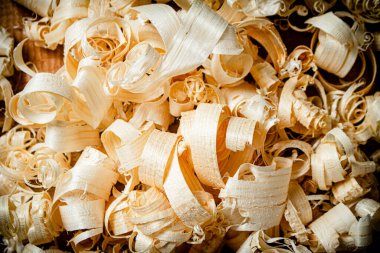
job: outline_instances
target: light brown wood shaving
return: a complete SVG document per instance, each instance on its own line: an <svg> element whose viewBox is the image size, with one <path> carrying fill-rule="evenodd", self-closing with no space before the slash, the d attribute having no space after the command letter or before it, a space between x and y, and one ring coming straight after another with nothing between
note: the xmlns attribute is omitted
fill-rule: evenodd
<svg viewBox="0 0 380 253"><path fill-rule="evenodd" d="M2 124L2 132L4 132L9 131L12 125L13 120L11 116L10 115L9 109L9 105L12 95L13 97L13 92L11 84L7 79L0 75L0 100L3 100L5 104L5 109L4 116L1 120Z"/></svg>
<svg viewBox="0 0 380 253"><path fill-rule="evenodd" d="M14 40L7 31L4 27L0 26L0 75L5 76L12 76L14 71L13 66L13 61L12 54L14 46Z"/></svg>
<svg viewBox="0 0 380 253"><path fill-rule="evenodd" d="M349 231L352 225L356 224L357 220L348 207L341 203L331 209L322 216L309 225L311 229L315 234L327 252L335 252L335 250L339 245L339 235ZM337 217L341 217L341 219L337 219Z"/></svg>
<svg viewBox="0 0 380 253"><path fill-rule="evenodd" d="M8 252L221 252L227 247L236 252L290 252L305 253L361 250L372 244L372 229L380 230L380 209L378 183L375 174L379 169L380 153L375 143L380 141L380 94L376 89L377 63L374 51L379 49L379 34L367 32L365 23L378 23L378 6L372 7L373 1L343 1L351 12L336 11L336 1L246 0L178 0L174 1L126 0L108 0L52 1L16 0L41 17L23 19L25 37L13 50L13 40L4 28L0 28L0 100L4 101L0 123L4 134L0 138L0 232ZM55 73L47 73L24 60L26 42L53 50L62 44L64 65ZM13 61L17 70L31 77L24 88L14 95L8 77L13 74ZM309 40L288 39L285 29L290 29ZM305 26L293 22L295 13Z"/></svg>
<svg viewBox="0 0 380 253"><path fill-rule="evenodd" d="M278 13L282 7L282 1L276 0L267 1L257 0L251 1L241 0L243 1L235 0L229 0L228 3L231 7L243 12L248 16L251 17L263 17L270 16L274 15Z"/></svg>
<svg viewBox="0 0 380 253"><path fill-rule="evenodd" d="M53 9L57 6L54 5L56 4L55 1L49 0L40 1L32 0L19 0L15 1L22 5L29 9L40 16L44 17L51 16L52 14Z"/></svg>
<svg viewBox="0 0 380 253"><path fill-rule="evenodd" d="M286 205L286 197L288 190L292 161L285 158L279 158L274 160L272 165L263 168L250 164L242 164L234 176L229 178L224 189L221 190L219 196L222 200L222 204L224 209L224 214L228 217L231 215L235 216L236 222L240 223L236 229L240 231L247 231L265 229L270 228L279 224ZM268 190L272 192L271 197L267 195Z"/></svg>
<svg viewBox="0 0 380 253"><path fill-rule="evenodd" d="M308 7L318 13L322 14L326 12L336 4L336 0L326 0L328 1L322 0L316 1L310 0L306 0L305 2Z"/></svg>
<svg viewBox="0 0 380 253"><path fill-rule="evenodd" d="M368 0L346 0L342 2L349 8L352 13L356 14L362 19L366 22L371 23L376 23L380 22L379 19L379 6L375 4L375 2Z"/></svg>
<svg viewBox="0 0 380 253"><path fill-rule="evenodd" d="M358 42L353 32L351 31L349 26L342 20L331 12L330 12L323 15L309 19L307 23L312 25L320 30L318 34L318 44L315 50L315 57L317 66L340 77L345 77L350 69L351 69L358 55ZM334 65L330 65L331 59L335 59L336 60ZM329 50L333 50L333 53L329 53Z"/></svg>

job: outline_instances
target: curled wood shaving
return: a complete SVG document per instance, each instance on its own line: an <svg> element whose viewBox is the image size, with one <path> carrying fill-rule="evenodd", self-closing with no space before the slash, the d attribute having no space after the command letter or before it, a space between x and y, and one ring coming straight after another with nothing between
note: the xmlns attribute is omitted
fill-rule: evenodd
<svg viewBox="0 0 380 253"><path fill-rule="evenodd" d="M13 120L9 112L9 105L12 95L13 97L13 92L11 84L7 79L1 76L0 77L0 100L4 100L5 106L4 119L1 119L2 123L2 132L6 132L7 131L11 128Z"/></svg>
<svg viewBox="0 0 380 253"><path fill-rule="evenodd" d="M51 242L58 232L51 225L49 219L51 212L51 207L52 201L50 197L47 193L34 193L34 195L24 196L24 198L18 198L17 195L22 196L18 193L10 197L7 195L2 196L3 205L4 209L2 209L2 222L10 222L7 225L7 231L2 231L2 234L8 234L16 240L16 244L21 244L15 247L23 247L21 241L26 239L34 245L38 245ZM8 233L12 233L12 236Z"/></svg>
<svg viewBox="0 0 380 253"><path fill-rule="evenodd" d="M279 124L280 128L291 127L293 131L304 134L316 135L321 133L325 133L327 129L330 129L331 125L331 119L325 110L316 106L306 99L305 93L302 89L306 88L310 81L310 76L304 75L299 81L297 77L292 77L285 83L281 93L278 116L280 120Z"/></svg>
<svg viewBox="0 0 380 253"><path fill-rule="evenodd" d="M366 216L361 218L360 217L359 221L352 226L349 234L353 237L354 237L355 246L361 248L359 247L364 247L369 246L372 242L372 236L370 222L370 216Z"/></svg>
<svg viewBox="0 0 380 253"><path fill-rule="evenodd" d="M170 113L176 117L180 116L182 112L188 111L194 108L194 106L203 103L217 103L222 101L223 99L221 96L220 91L212 84L205 83L199 72L199 74L193 75L187 77L182 81L176 81L171 84L169 92L169 99Z"/></svg>
<svg viewBox="0 0 380 253"><path fill-rule="evenodd" d="M141 182L148 185L156 187L163 190L163 184L165 180L167 173L168 162L170 161L170 158L173 154L174 147L177 139L177 135L168 133L157 131L159 130L153 130L148 139L144 147L144 149L141 155L141 162L139 168L139 177Z"/></svg>
<svg viewBox="0 0 380 253"><path fill-rule="evenodd" d="M16 212L14 204L9 200L9 195L4 195L0 197L1 205L1 210L0 215L2 223L1 230L1 234L9 238L14 236L16 232L17 224L18 221L16 217Z"/></svg>
<svg viewBox="0 0 380 253"><path fill-rule="evenodd" d="M0 140L0 233L9 252L63 252L55 246L67 240L69 250L76 252L219 252L228 247L237 252L328 252L362 250L370 245L372 229L379 229L380 217L377 183L374 173L378 168L380 153L372 143L380 140L379 93L372 92L377 74L377 59L370 45L378 42L377 34L368 33L363 22L375 22L377 8L372 1L343 1L351 12L341 12L335 1L305 1L306 7L293 0L278 1L214 0L178 0L168 5L166 1L134 0L26 1L18 0L42 18L23 18L25 37L13 50L12 38L1 28L0 99L4 101L3 135ZM32 63L24 61L25 45L29 40L39 47L54 49L63 43L64 66L55 73L40 72ZM12 70L12 60L17 70L31 76L24 89L13 95L11 85L5 78ZM288 30L305 37L299 40L277 29ZM303 40L311 39L309 45L300 45ZM300 22L293 22L295 12ZM13 127L12 118L19 124Z"/></svg>
<svg viewBox="0 0 380 253"><path fill-rule="evenodd" d="M288 76L290 77L299 75L306 72L310 69L315 69L316 67L314 61L314 57L313 53L311 49L305 46L297 46L288 56L285 64L285 68L281 69L280 73L282 77Z"/></svg>
<svg viewBox="0 0 380 253"><path fill-rule="evenodd" d="M80 61L79 66L77 71L77 75L72 84L75 88L76 94L75 103L74 101L73 109L76 114L80 118L93 128L97 128L101 122L105 117L111 105L111 100L106 94L103 88L103 84L105 80L105 74L102 70L98 68L98 63L87 58Z"/></svg>
<svg viewBox="0 0 380 253"><path fill-rule="evenodd" d="M25 245L22 252L31 253L40 253L44 252L53 253L64 253L67 251L62 251L53 247L44 250L34 245L29 243L30 244Z"/></svg>
<svg viewBox="0 0 380 253"><path fill-rule="evenodd" d="M278 237L276 238L272 238L265 234L263 230L261 230L252 233L242 245L237 252L254 252L259 250L262 252L285 252L283 253L296 252L308 253L312 252L305 247L301 245L295 245L291 239ZM284 243L278 242L284 238ZM273 243L275 245L270 245Z"/></svg>
<svg viewBox="0 0 380 253"><path fill-rule="evenodd" d="M372 226L378 230L379 229L380 213L380 203L374 200L370 199L364 198L357 203L355 207L355 212L361 217L366 217L368 214L370 217Z"/></svg>
<svg viewBox="0 0 380 253"><path fill-rule="evenodd" d="M248 54L243 53L238 55L219 55L217 54L212 56L209 68L206 67L206 71L209 71L211 76L215 79L219 86L222 86L238 82L242 79L249 73L252 66L253 62L252 56Z"/></svg>
<svg viewBox="0 0 380 253"><path fill-rule="evenodd" d="M282 7L283 2L279 0L264 1L260 0L249 1L243 0L242 1L236 0L229 0L228 3L231 7L243 12L249 17L260 17L271 16L277 14L283 6Z"/></svg>
<svg viewBox="0 0 380 253"><path fill-rule="evenodd" d="M132 128L128 133L128 139L124 140L123 145L116 149L117 155L122 167L119 167L119 172L123 173L124 169L127 172L132 169L136 168L140 163L140 158L144 148L144 146L154 129L154 125L151 121L142 127L140 131ZM123 131L127 130L125 126Z"/></svg>
<svg viewBox="0 0 380 253"><path fill-rule="evenodd" d="M376 2L369 0L346 0L342 2L349 8L351 12L358 15L364 22L373 23L378 23L379 21L379 6Z"/></svg>
<svg viewBox="0 0 380 253"><path fill-rule="evenodd" d="M12 54L14 46L14 40L7 31L4 27L0 26L0 75L5 76L12 76L14 72L13 65L13 61Z"/></svg>
<svg viewBox="0 0 380 253"><path fill-rule="evenodd" d="M188 96L188 87L184 84L186 83L178 81L173 83L172 83L170 88L169 95L169 100L170 112L172 116L178 117L180 116L182 112L188 111L194 108L194 103ZM195 86L197 94L196 93L197 98L199 93L200 93L204 90L206 90L203 80L199 83L203 86ZM193 95L192 92L191 95Z"/></svg>
<svg viewBox="0 0 380 253"><path fill-rule="evenodd" d="M70 155L65 154L56 152L47 147L45 144L39 143L31 147L29 150L33 155L29 162L29 165L34 173L33 177L27 183L29 187L36 188L43 188L48 189L55 186L61 175L69 169L70 165ZM33 179L37 183L30 183Z"/></svg>
<svg viewBox="0 0 380 253"><path fill-rule="evenodd" d="M116 161L118 160L116 150L121 146L129 139L133 139L141 133L130 124L120 119L113 122L108 128L104 130L101 136L101 140L104 147L109 157Z"/></svg>
<svg viewBox="0 0 380 253"><path fill-rule="evenodd" d="M332 189L334 196L338 201L344 203L348 203L354 201L368 193L371 189L371 187L370 182L368 185L365 181L363 181L367 179L357 178L357 179L352 177L345 180L334 185Z"/></svg>
<svg viewBox="0 0 380 253"><path fill-rule="evenodd" d="M65 82L66 81L57 75L48 73L37 73L27 84L24 90L12 97L10 104L10 112L12 117L19 123L24 125L41 124L45 124L53 121L57 117L59 112L64 105L65 100L71 101L75 100L75 96L73 88Z"/></svg>
<svg viewBox="0 0 380 253"><path fill-rule="evenodd" d="M230 150L235 152L238 151L244 151L247 145L252 146L255 132L256 122L252 120L243 118L235 117L231 117L228 123L227 131L226 136L226 147Z"/></svg>
<svg viewBox="0 0 380 253"><path fill-rule="evenodd" d="M271 64L266 61L263 61L265 62L255 64L251 69L251 73L253 77L259 86L261 91L262 90L264 93L268 93L272 92L277 89L277 86L279 86L280 82L279 78L277 77L277 73L276 71Z"/></svg>
<svg viewBox="0 0 380 253"><path fill-rule="evenodd" d="M136 110L134 115L130 120L131 124L138 128L142 127L143 125L149 122L153 122L158 129L162 129L164 131L168 130L169 126L173 123L174 119L169 112L169 104L166 100L162 99L160 100L162 101L144 103L136 106Z"/></svg>
<svg viewBox="0 0 380 253"><path fill-rule="evenodd" d="M45 141L47 146L52 149L58 152L72 152L84 150L83 149L88 146L98 146L100 143L99 132L97 129L93 129L85 123L80 121L78 122L54 121L46 127L46 132Z"/></svg>
<svg viewBox="0 0 380 253"><path fill-rule="evenodd" d="M331 209L322 216L309 225L309 226L323 246L326 252L336 252L336 249L339 245L339 234L348 233L352 225L357 223L357 220L348 207L341 203ZM336 218L340 216L340 219Z"/></svg>
<svg viewBox="0 0 380 253"><path fill-rule="evenodd" d="M224 1L222 5L218 10L217 13L230 23L231 23L242 20L246 15L238 10L235 9L230 6L228 1Z"/></svg>
<svg viewBox="0 0 380 253"><path fill-rule="evenodd" d="M184 151L183 142L178 141L175 147L175 152L171 161L171 166L166 178L164 185L164 189L171 206L176 214L185 225L191 228L204 223L211 219L211 212L213 209L215 204L211 194L205 192L202 186L195 175L190 164L184 159L189 156L188 151Z"/></svg>
<svg viewBox="0 0 380 253"><path fill-rule="evenodd" d="M319 71L318 75L318 79L326 90L326 91L330 91L347 90L350 86L357 85L364 81L363 76L365 72L367 61L371 64L372 68L371 73L372 76L366 85L363 85L364 88L357 91L358 94L362 95L366 95L372 88L375 81L375 77L377 72L377 64L374 53L373 53L372 49L368 49L365 53L359 52L359 57L362 64L361 69L358 74L354 79L347 81L343 81L341 78L340 81L336 83L332 83L327 80Z"/></svg>
<svg viewBox="0 0 380 253"><path fill-rule="evenodd" d="M326 12L330 9L336 4L336 0L326 0L328 1L322 0L315 1L313 0L306 0L305 2L308 7L318 13L322 14Z"/></svg>
<svg viewBox="0 0 380 253"><path fill-rule="evenodd" d="M32 223L28 231L28 238L29 242L35 245L40 245L52 241L57 234L56 229L50 224L49 220L51 213L52 201L48 194L39 194L41 195L33 196L31 204L31 210L29 214L31 215L31 221Z"/></svg>
<svg viewBox="0 0 380 253"><path fill-rule="evenodd" d="M133 191L122 198L126 198L125 203L120 202L115 208L110 217L110 226L114 234L118 235L127 233L131 235L130 240L132 242L129 246L131 250L141 250L153 248L163 252L170 252L173 248L190 239L191 234L189 229L184 226L178 219L171 208L168 201L163 193L152 187L145 191Z"/></svg>
<svg viewBox="0 0 380 253"><path fill-rule="evenodd" d="M297 210L294 206L291 201L288 201L287 204L284 214L285 219L289 222L289 225L294 232L295 236L300 243L307 243L308 241L308 232L305 227L300 218Z"/></svg>
<svg viewBox="0 0 380 253"><path fill-rule="evenodd" d="M239 23L237 27L240 30L245 31L243 32L257 41L265 48L269 55L276 71L283 67L287 54L285 46L282 41L278 32L275 28L272 22L266 19L262 18L258 18L254 19L247 19Z"/></svg>
<svg viewBox="0 0 380 253"><path fill-rule="evenodd" d="M263 168L250 164L243 164L235 174L234 177L230 177L227 182L225 188L220 191L219 197L223 199L224 214L231 217L237 230L244 231L267 229L279 224L285 208L291 170L291 160L284 158L276 158L272 165ZM276 185L276 192L272 198L268 198L267 192L273 185ZM269 209L271 214L268 215Z"/></svg>
<svg viewBox="0 0 380 253"><path fill-rule="evenodd" d="M314 54L315 54L316 62L317 66L340 77L345 77L354 64L358 54L358 41L348 25L341 19L331 12L312 18L305 22L312 25L315 27L320 29L318 36L318 44ZM330 50L334 50L332 54Z"/></svg>
<svg viewBox="0 0 380 253"><path fill-rule="evenodd" d="M343 93L339 92L332 92L328 93L327 97L332 100L331 102L333 105L331 109L331 114L334 115L335 121L339 116L339 120L352 123L354 125L356 125L364 119L365 113L363 112L367 111L367 104L364 97L359 94L355 94L355 92L359 87L363 85L363 83L359 83L351 86L347 91Z"/></svg>
<svg viewBox="0 0 380 253"><path fill-rule="evenodd" d="M55 1L49 0L40 1L32 0L14 0L17 2L35 13L42 17L44 17L51 16L53 9L57 6L53 6L56 4Z"/></svg>
<svg viewBox="0 0 380 253"><path fill-rule="evenodd" d="M46 1L42 4L36 4L36 1L31 1L34 8L40 12L40 8L46 12L40 14L47 14L50 16L45 17L38 21L34 21L26 19L24 23L25 33L30 40L35 41L36 45L45 47L54 50L59 44L63 44L66 29L77 19L87 17L89 0L83 0L77 1L72 0L68 1L59 1L59 5L55 7L51 16L49 15L51 4L56 1ZM30 1L21 1L25 3Z"/></svg>
<svg viewBox="0 0 380 253"><path fill-rule="evenodd" d="M332 182L336 182L343 181L348 169L351 168L351 175L354 176L364 175L373 172L376 168L374 162L370 161L358 161L355 154L355 147L347 135L343 131L338 128L334 128L323 138L312 157L312 169L313 179L317 182L320 189L328 189L332 184ZM322 157L324 159L322 163L317 161Z"/></svg>
<svg viewBox="0 0 380 253"><path fill-rule="evenodd" d="M127 90L133 91L135 87L139 86L147 77L148 73L151 72L160 59L159 53L149 44L145 42L141 42L132 48L126 57L126 61L122 63L113 65L108 73L108 79L111 84L115 86L120 86ZM119 79L115 78L120 75Z"/></svg>
<svg viewBox="0 0 380 253"><path fill-rule="evenodd" d="M289 195L288 197L292 204L299 214L298 214L301 221L305 225L312 221L313 217L312 216L312 210L305 193L301 186L296 182L295 181L291 181L289 185Z"/></svg>
<svg viewBox="0 0 380 253"><path fill-rule="evenodd" d="M191 127L193 129L189 129L190 133L185 135L189 135L189 140L185 140L190 143L191 153L191 158L194 165L194 169L201 182L207 185L220 188L224 186L219 170L219 167L224 165L228 154L228 150L219 147L218 143L225 141L222 136L224 135L227 128L227 122L225 121L229 114L229 110L221 105L215 104L200 104L197 108L194 118L194 122Z"/></svg>
<svg viewBox="0 0 380 253"><path fill-rule="evenodd" d="M371 137L377 140L379 139L378 133L379 133L378 129L379 123L379 117L378 113L375 108L376 108L380 102L380 97L378 91L372 96L366 96L363 102L359 100L356 104L358 107L354 107L349 111L355 114L355 120L364 118L361 114L361 110L364 108L367 112L364 119L362 123L356 127L355 135L354 139L359 143L366 143ZM363 103L363 108L359 105Z"/></svg>
<svg viewBox="0 0 380 253"><path fill-rule="evenodd" d="M96 242L103 229L105 206L105 201L108 200L110 191L113 185L117 182L118 174L114 171L115 163L104 154L96 149L90 148L86 148L72 169L65 173L56 187L53 205L59 207L59 214L61 218L61 224L56 224L69 231L78 231L72 240L74 247L79 249L85 246L80 244L90 237ZM102 178L102 185L96 183ZM88 177L91 173L92 177Z"/></svg>
<svg viewBox="0 0 380 253"><path fill-rule="evenodd" d="M272 151L274 151L274 157L282 156L279 154L285 150L289 148L293 148L292 151L292 158L293 162L292 173L291 179L295 179L300 177L307 173L309 171L310 167L310 159L312 152L313 154L312 148L308 143L300 141L294 140L291 140L287 141L282 141L278 142L272 147ZM301 150L304 154L302 154L298 156L297 151L297 149Z"/></svg>
<svg viewBox="0 0 380 253"><path fill-rule="evenodd" d="M28 40L28 38L26 38L18 44L15 48L13 52L13 56L14 62L16 69L20 70L27 74L31 76L34 76L36 73L36 71L31 69L24 61L23 58L23 49L24 45Z"/></svg>

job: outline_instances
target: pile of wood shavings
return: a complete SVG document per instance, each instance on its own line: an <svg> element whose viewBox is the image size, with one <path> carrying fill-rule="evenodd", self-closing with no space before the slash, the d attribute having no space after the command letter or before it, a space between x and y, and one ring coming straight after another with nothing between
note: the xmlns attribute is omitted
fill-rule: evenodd
<svg viewBox="0 0 380 253"><path fill-rule="evenodd" d="M372 244L372 229L380 229L380 209L378 185L375 175L380 157L380 150L361 151L366 142L380 142L380 92L374 93L377 68L374 50L379 49L379 33L372 34L366 30L366 24L380 22L378 2L369 0L343 1L348 11L331 12L337 1L247 0L178 0L174 3L164 0L153 3L149 0L15 0L42 18L24 18L25 39L14 48L14 41L4 28L0 29L0 98L6 104L1 122L3 134L0 138L0 233L9 252L149 252L216 252L227 249L239 252L330 252L360 250ZM64 66L55 73L46 73L23 61L23 47L26 42L53 50L59 45L64 45ZM13 75L13 66L32 77L22 91L13 95L12 86L5 77ZM308 45L299 44L292 50L286 47L286 29L312 39ZM301 25L292 21L295 16L303 21Z"/></svg>

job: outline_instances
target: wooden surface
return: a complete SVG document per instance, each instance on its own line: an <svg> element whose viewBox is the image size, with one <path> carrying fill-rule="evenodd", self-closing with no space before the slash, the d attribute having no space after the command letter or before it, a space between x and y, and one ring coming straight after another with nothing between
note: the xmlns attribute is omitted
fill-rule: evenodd
<svg viewBox="0 0 380 253"><path fill-rule="evenodd" d="M15 46L24 39L22 17L35 17L35 14L22 6L10 0L0 0L0 26L5 27L10 34L15 38ZM33 42L28 41L24 46L23 54L25 62L29 61L35 64L39 72L54 72L63 66L63 48L61 45L54 51L34 46ZM22 89L30 77L27 75L16 70L14 76L8 78L12 84L15 92L22 90Z"/></svg>

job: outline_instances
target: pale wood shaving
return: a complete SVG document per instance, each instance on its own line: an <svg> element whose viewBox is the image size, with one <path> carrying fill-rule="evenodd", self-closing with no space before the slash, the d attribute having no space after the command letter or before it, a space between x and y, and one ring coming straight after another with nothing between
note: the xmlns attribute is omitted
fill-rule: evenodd
<svg viewBox="0 0 380 253"><path fill-rule="evenodd" d="M378 6L371 0L343 1L349 11L340 11L336 0L298 2L293 0L177 0L172 3L166 0L82 0L54 1L16 0L40 17L23 19L25 38L14 48L14 40L4 28L0 27L0 87L2 134L0 142L0 232L7 252L63 252L58 246L66 240L68 250L76 252L223 252L226 246L236 252L328 252L361 250L372 245L372 229L380 230L380 206L375 172L379 170L380 152L373 143L380 141L380 93L373 90L377 74L378 33L371 34L364 23L378 23ZM63 44L63 66L55 73L48 73L25 60L27 43L53 50ZM17 71L30 77L24 88L13 95L12 84L5 78L13 75L13 62ZM304 26L293 20L296 13L304 21ZM308 38L311 44L302 45Z"/></svg>
<svg viewBox="0 0 380 253"><path fill-rule="evenodd" d="M3 76L12 76L14 72L13 65L13 59L12 54L14 46L14 40L7 31L4 27L0 26L0 75Z"/></svg>

